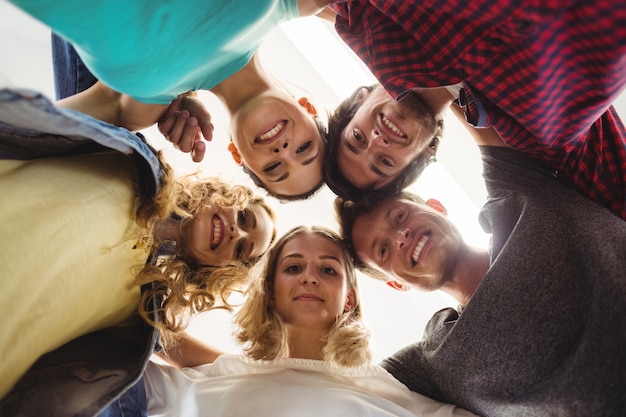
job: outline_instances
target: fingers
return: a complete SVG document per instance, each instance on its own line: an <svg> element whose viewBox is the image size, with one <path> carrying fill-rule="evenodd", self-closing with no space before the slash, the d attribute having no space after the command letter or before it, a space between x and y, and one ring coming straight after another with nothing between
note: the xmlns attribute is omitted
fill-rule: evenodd
<svg viewBox="0 0 626 417"><path fill-rule="evenodd" d="M201 162L204 158L206 149L206 145L204 141L200 141L195 142L195 143L191 153L192 159L195 162Z"/></svg>
<svg viewBox="0 0 626 417"><path fill-rule="evenodd" d="M207 140L212 140L213 125L207 120L203 129L198 124L198 120L194 117L190 117L189 112L185 110L175 113L160 120L158 126L159 130L169 142L171 142L176 148L185 153L191 153L192 161L199 162L203 160L206 150L206 146L202 139L203 134Z"/></svg>
<svg viewBox="0 0 626 417"><path fill-rule="evenodd" d="M205 120L205 122L200 124L200 126L202 134L207 141L211 141L213 133L214 127L210 120Z"/></svg>
<svg viewBox="0 0 626 417"><path fill-rule="evenodd" d="M190 118L188 111L182 111L163 119L159 123L159 130L165 137L169 141L178 149L188 154L192 150L194 142L195 142L196 134L199 129L195 118Z"/></svg>

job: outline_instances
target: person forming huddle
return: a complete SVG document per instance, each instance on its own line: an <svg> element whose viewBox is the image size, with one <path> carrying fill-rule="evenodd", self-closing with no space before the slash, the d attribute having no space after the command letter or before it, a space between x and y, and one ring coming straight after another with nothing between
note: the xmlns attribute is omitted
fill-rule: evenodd
<svg viewBox="0 0 626 417"><path fill-rule="evenodd" d="M244 346L244 355L216 353L210 347L205 357L214 363L200 365L197 358L186 355L182 344L175 358L170 358L177 367L149 362L143 378L148 416L194 416L205 412L212 415L299 416L416 416L468 416L472 414L448 404L444 404L410 391L380 367L370 363L369 332L363 322L355 272L349 253L336 233L321 227L297 227L288 232L276 242L256 271L261 275L253 277L245 301L236 316L237 338Z"/></svg>
<svg viewBox="0 0 626 417"><path fill-rule="evenodd" d="M143 312L153 325L174 332L181 331L185 323L171 318L192 314L223 304L230 292L241 286L232 276L245 277L245 273L268 249L275 236L274 212L247 187L229 185L217 179L173 179L171 168L139 136L78 113L59 108L39 94L23 90L0 90L0 140L3 150L0 166L0 188L4 197L0 210L4 219L3 235L9 244L3 246L1 267L3 279L0 294L4 318L0 324L0 351L5 359L0 367L3 376L0 386L0 413L10 409L13 400L23 398L20 393L48 380L40 376L50 374L34 365L45 355L59 351L72 342L107 329L130 329L138 322L137 307L147 308L139 299L159 294L162 322L149 315L150 308ZM111 386L103 376L106 368L115 374L116 364L98 362L119 357L114 349L92 356L96 363L88 372L98 369L101 377L87 384L100 380ZM44 393L58 389L62 385L56 381L36 388L41 402L28 401L30 407L46 403ZM80 349L64 359L80 368L73 376L86 372L78 358L88 350ZM71 404L83 407L70 390L50 395L67 399L60 408ZM151 261L165 243L172 249L157 269ZM34 372L13 395L9 393L30 368ZM55 415L56 409L48 404L47 415Z"/></svg>

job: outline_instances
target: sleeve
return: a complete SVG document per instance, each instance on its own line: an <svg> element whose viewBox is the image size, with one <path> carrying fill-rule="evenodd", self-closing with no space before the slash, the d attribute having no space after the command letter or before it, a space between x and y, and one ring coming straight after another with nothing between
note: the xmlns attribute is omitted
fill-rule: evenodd
<svg viewBox="0 0 626 417"><path fill-rule="evenodd" d="M380 365L411 390L431 398L438 402L443 400L443 396L430 375L430 367L428 363L428 353L436 349L459 317L459 313L452 308L445 308L436 313L431 319L426 326L423 339L400 350L390 357L383 360ZM457 415L455 414L441 414L445 415Z"/></svg>

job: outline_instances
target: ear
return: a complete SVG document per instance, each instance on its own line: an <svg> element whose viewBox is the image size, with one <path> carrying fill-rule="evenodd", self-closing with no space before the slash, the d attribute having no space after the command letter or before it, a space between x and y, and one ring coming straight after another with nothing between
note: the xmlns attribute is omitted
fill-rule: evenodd
<svg viewBox="0 0 626 417"><path fill-rule="evenodd" d="M399 283L398 282L393 280L386 281L386 283L389 287L390 287L396 290L401 291L409 291L410 289L410 287L404 285Z"/></svg>
<svg viewBox="0 0 626 417"><path fill-rule="evenodd" d="M360 88L356 95L355 100L357 103L361 103L366 100L369 96L371 92L368 88L363 87L361 88Z"/></svg>
<svg viewBox="0 0 626 417"><path fill-rule="evenodd" d="M318 115L317 111L314 105L305 97L302 97L297 100L300 105L311 115L315 117Z"/></svg>
<svg viewBox="0 0 626 417"><path fill-rule="evenodd" d="M444 206L439 200L435 199L427 199L426 204L435 210L446 216L448 215L447 209Z"/></svg>
<svg viewBox="0 0 626 417"><path fill-rule="evenodd" d="M344 313L348 312L354 309L356 305L356 297L354 289L349 289L344 309Z"/></svg>
<svg viewBox="0 0 626 417"><path fill-rule="evenodd" d="M238 150L233 142L231 141L228 145L227 149L230 152L233 159L237 165L242 166L243 164L241 155L240 155Z"/></svg>

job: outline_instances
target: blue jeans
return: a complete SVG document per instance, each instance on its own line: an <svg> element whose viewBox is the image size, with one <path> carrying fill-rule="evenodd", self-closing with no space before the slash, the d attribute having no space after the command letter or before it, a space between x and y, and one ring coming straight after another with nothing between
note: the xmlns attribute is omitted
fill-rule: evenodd
<svg viewBox="0 0 626 417"><path fill-rule="evenodd" d="M102 411L97 417L147 417L147 402L143 377L141 377L137 383L131 387Z"/></svg>
<svg viewBox="0 0 626 417"><path fill-rule="evenodd" d="M78 55L73 46L58 35L52 34L51 42L52 50L53 73L56 98L58 100L74 95L92 86L97 80L86 66Z"/></svg>

